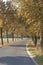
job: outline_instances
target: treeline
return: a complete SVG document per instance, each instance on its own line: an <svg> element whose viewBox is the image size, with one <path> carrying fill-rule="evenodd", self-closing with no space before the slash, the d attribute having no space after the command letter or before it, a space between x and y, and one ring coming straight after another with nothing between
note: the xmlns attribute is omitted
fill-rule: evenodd
<svg viewBox="0 0 43 65"><path fill-rule="evenodd" d="M14 37L14 34L21 35L22 38L23 36L31 36L33 40L33 36L35 38L35 46L37 46L37 38L36 37L40 37L41 38L41 48L43 49L43 0L30 0L30 1L29 0L22 0L22 1L16 0L16 1L14 0L5 3L3 1L0 1L0 23L1 25L0 25L0 34L1 34L1 39L4 39L2 38L5 33L7 35L7 41L8 41L8 34L12 34L13 37ZM3 35L2 34L3 34ZM3 42L3 41L2 41ZM3 44L3 43L2 43Z"/></svg>

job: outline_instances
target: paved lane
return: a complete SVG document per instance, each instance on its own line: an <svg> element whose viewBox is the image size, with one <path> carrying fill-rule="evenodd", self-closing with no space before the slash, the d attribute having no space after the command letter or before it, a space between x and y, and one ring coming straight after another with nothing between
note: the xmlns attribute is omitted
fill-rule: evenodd
<svg viewBox="0 0 43 65"><path fill-rule="evenodd" d="M27 54L26 49L26 43L28 39L22 39L24 40L14 43L13 43L9 45L2 48L0 48L0 65L35 65L35 64L32 60Z"/></svg>

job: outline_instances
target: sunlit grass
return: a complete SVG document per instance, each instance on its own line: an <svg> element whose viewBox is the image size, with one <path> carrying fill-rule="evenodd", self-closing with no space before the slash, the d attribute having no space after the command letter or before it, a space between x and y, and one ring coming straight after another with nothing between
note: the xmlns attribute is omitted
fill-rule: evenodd
<svg viewBox="0 0 43 65"><path fill-rule="evenodd" d="M30 47L28 47L28 49L32 55L33 57L39 65L43 65L43 56L41 52L41 50L40 43L38 41L37 47L34 47L34 45L32 41L29 42ZM31 47L32 45L33 47ZM31 43L30 44L30 42L31 42Z"/></svg>
<svg viewBox="0 0 43 65"><path fill-rule="evenodd" d="M0 49L2 46L2 44L0 44Z"/></svg>
<svg viewBox="0 0 43 65"><path fill-rule="evenodd" d="M8 41L9 39L9 43L7 43L7 39L6 39L7 38L3 39L3 46L0 39L0 48L4 46L8 46L6 45L11 44L17 42L19 42L23 39L19 38L14 38L14 42L11 37L10 39L9 37Z"/></svg>

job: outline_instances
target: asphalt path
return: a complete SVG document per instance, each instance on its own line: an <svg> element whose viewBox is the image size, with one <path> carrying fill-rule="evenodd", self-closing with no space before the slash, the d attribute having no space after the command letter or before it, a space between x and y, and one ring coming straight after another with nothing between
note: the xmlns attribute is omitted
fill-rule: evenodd
<svg viewBox="0 0 43 65"><path fill-rule="evenodd" d="M20 41L16 42L15 42L1 48L0 49L0 65L36 65L33 61L28 55L26 51L26 44L28 40L27 38L24 39Z"/></svg>

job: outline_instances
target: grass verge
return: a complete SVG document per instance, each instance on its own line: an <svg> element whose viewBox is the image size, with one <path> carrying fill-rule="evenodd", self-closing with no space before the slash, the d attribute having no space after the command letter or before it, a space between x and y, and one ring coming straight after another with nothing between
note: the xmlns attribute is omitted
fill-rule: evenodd
<svg viewBox="0 0 43 65"><path fill-rule="evenodd" d="M37 63L39 64L37 65L43 65L43 56L41 52L40 44L38 40L38 42L37 47L34 47L34 45L31 39L28 44L28 49Z"/></svg>

